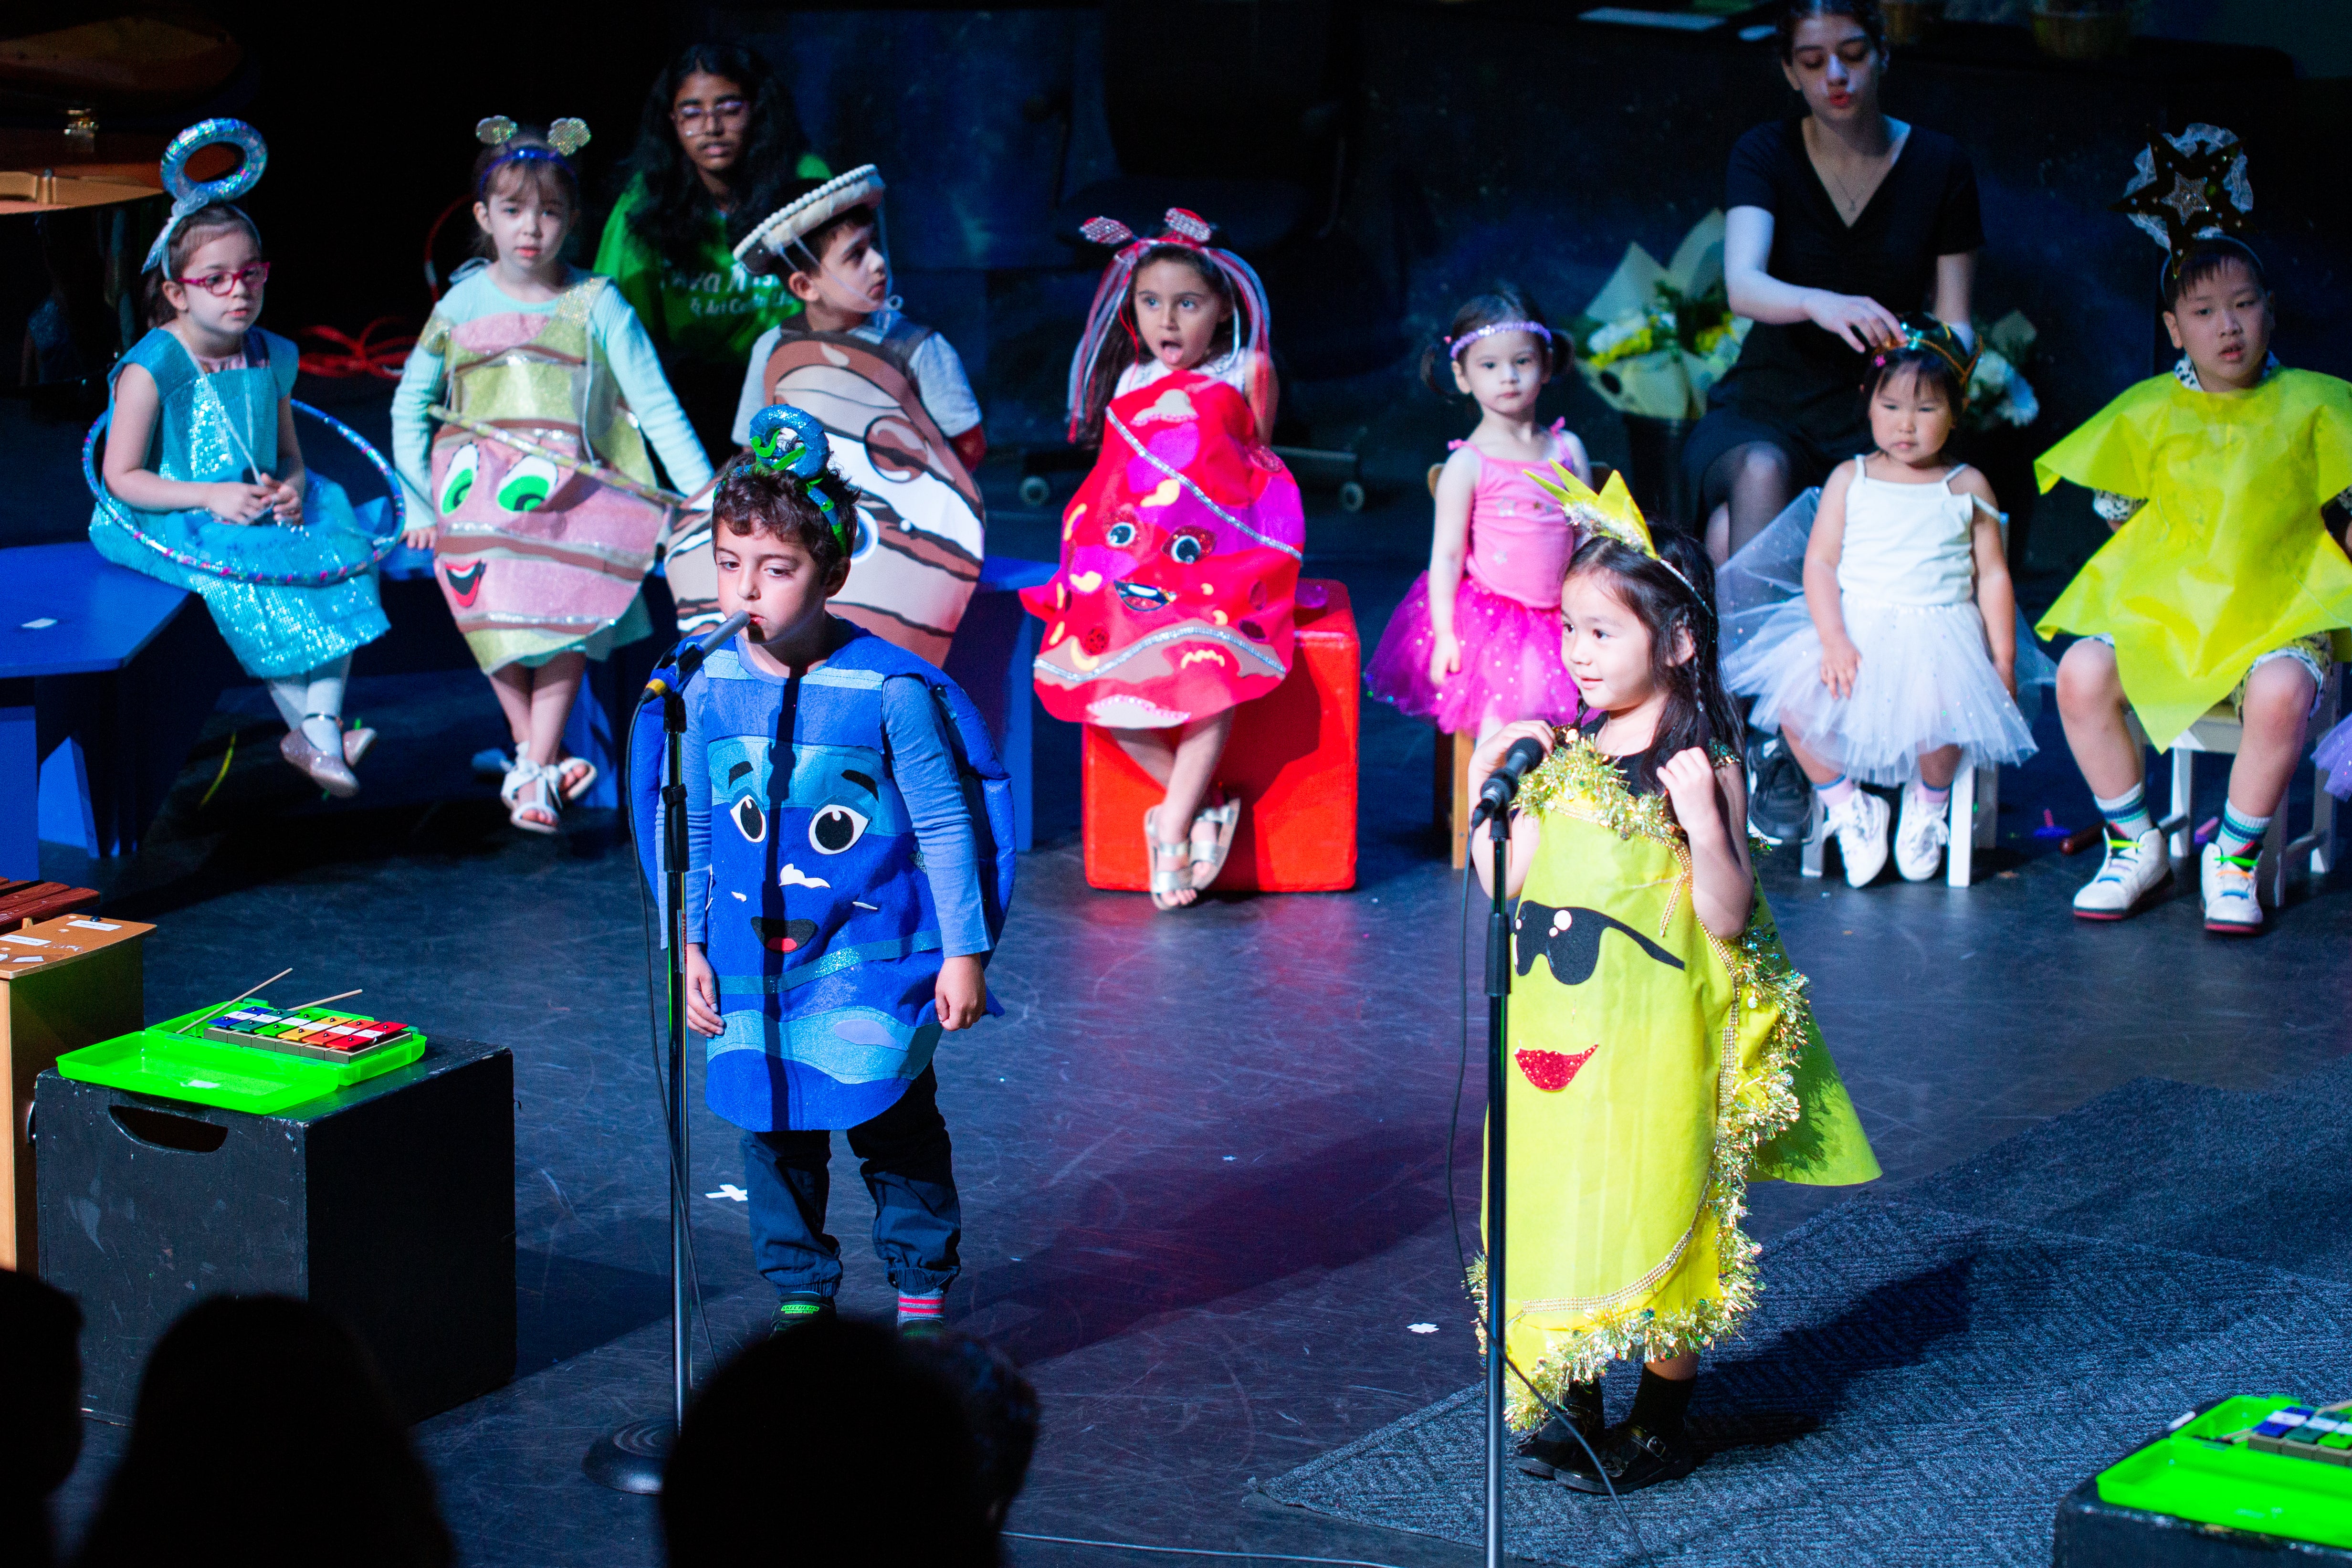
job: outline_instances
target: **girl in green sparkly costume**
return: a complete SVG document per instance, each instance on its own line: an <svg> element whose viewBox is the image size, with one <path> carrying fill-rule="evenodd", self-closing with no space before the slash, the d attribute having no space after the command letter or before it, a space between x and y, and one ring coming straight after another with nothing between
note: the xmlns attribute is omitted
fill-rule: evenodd
<svg viewBox="0 0 2352 1568"><path fill-rule="evenodd" d="M1772 1178L1835 1184L1872 1180L1879 1171L1759 892L1749 861L1741 766L1723 740L1739 732L1717 676L1710 565L1696 541L1670 535L1662 560L1618 480L1600 498L1570 479L1561 496L1586 535L1562 588L1563 656L1591 718L1572 731L1535 721L1507 726L1481 745L1469 766L1474 793L1518 739L1536 738L1550 754L1524 789L1511 837L1508 891L1518 894L1507 1086L1510 1266L1505 1281L1514 1425L1539 1428L1521 1447L1523 1467L1583 1490L1625 1490L1686 1475L1697 1459L1683 1426L1701 1349L1733 1330L1757 1300L1756 1247L1738 1230L1748 1181ZM1628 1421L1603 1431L1598 1380L1612 1359L1647 1358ZM1481 874L1492 883L1487 844L1473 840Z"/></svg>

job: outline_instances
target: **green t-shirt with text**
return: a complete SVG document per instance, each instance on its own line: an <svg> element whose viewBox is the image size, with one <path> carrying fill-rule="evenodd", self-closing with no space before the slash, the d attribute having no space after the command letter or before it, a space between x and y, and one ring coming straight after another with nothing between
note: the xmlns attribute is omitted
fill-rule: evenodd
<svg viewBox="0 0 2352 1568"><path fill-rule="evenodd" d="M734 259L727 239L725 218L712 211L692 268L672 263L631 227L630 219L645 200L642 182L632 179L607 219L591 270L611 277L664 352L710 365L741 365L761 332L801 312L801 303L787 291L782 275L756 276ZM803 153L794 171L803 180L829 178L829 167L814 153Z"/></svg>

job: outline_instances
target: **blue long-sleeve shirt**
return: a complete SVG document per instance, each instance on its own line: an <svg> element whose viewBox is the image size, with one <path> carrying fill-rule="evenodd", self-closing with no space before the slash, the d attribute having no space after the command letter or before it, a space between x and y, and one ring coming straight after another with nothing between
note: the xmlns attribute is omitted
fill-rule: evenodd
<svg viewBox="0 0 2352 1568"><path fill-rule="evenodd" d="M891 775L907 806L937 910L944 956L985 954L991 948L983 910L976 842L962 784L939 709L922 684L911 679L883 681L880 690ZM685 902L688 942L705 942L711 901L730 890L713 886L710 871L711 794L707 747L696 706L690 702L681 762L687 793L688 854ZM743 674L782 686L784 681L759 670L743 658ZM735 646L739 658L745 645L740 636Z"/></svg>

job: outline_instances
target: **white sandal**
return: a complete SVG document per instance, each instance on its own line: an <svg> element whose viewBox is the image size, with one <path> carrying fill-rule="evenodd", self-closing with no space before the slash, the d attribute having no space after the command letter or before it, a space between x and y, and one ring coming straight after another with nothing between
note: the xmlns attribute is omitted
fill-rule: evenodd
<svg viewBox="0 0 2352 1568"><path fill-rule="evenodd" d="M556 775L559 788L565 803L576 804L593 786L599 776L599 771L593 763L583 758L573 755L558 758L549 770Z"/></svg>
<svg viewBox="0 0 2352 1568"><path fill-rule="evenodd" d="M1225 866L1235 835L1242 803L1236 798L1229 798L1216 807L1201 810L1193 818L1188 837L1189 866L1192 887L1203 892L1214 882Z"/></svg>
<svg viewBox="0 0 2352 1568"><path fill-rule="evenodd" d="M508 773L500 789L500 799L509 805L510 824L525 831L551 836L558 831L563 797L553 769L523 759ZM525 813L544 813L548 820L542 822L529 816ZM528 795L536 785L536 799Z"/></svg>
<svg viewBox="0 0 2352 1568"><path fill-rule="evenodd" d="M1154 826L1157 805L1147 809L1144 819L1149 873L1149 889L1155 909L1162 912L1174 912L1197 901L1197 898L1172 902L1163 901L1181 893L1195 891L1190 879L1189 862L1183 858L1189 849L1185 840L1159 841ZM1175 865L1163 868L1160 863L1163 857L1175 858Z"/></svg>

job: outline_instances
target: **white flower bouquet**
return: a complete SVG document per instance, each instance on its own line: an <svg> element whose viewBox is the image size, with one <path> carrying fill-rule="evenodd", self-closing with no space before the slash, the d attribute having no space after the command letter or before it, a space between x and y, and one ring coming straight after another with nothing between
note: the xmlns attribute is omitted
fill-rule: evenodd
<svg viewBox="0 0 2352 1568"><path fill-rule="evenodd" d="M1694 226L1664 267L1639 244L1629 245L1623 259L1608 283L1568 328L1575 342L1580 370L1598 395L1622 413L1661 419L1696 418L1704 412L1707 392L1735 362L1750 322L1730 312L1723 279L1724 215L1715 210Z"/></svg>
<svg viewBox="0 0 2352 1568"><path fill-rule="evenodd" d="M1979 354L1966 391L1967 402L1960 423L1965 429L1985 432L2003 426L2020 427L2031 425L2041 414L2037 396L2019 367L2031 362L2038 331L2021 313L2014 310L1989 328L1977 328Z"/></svg>

